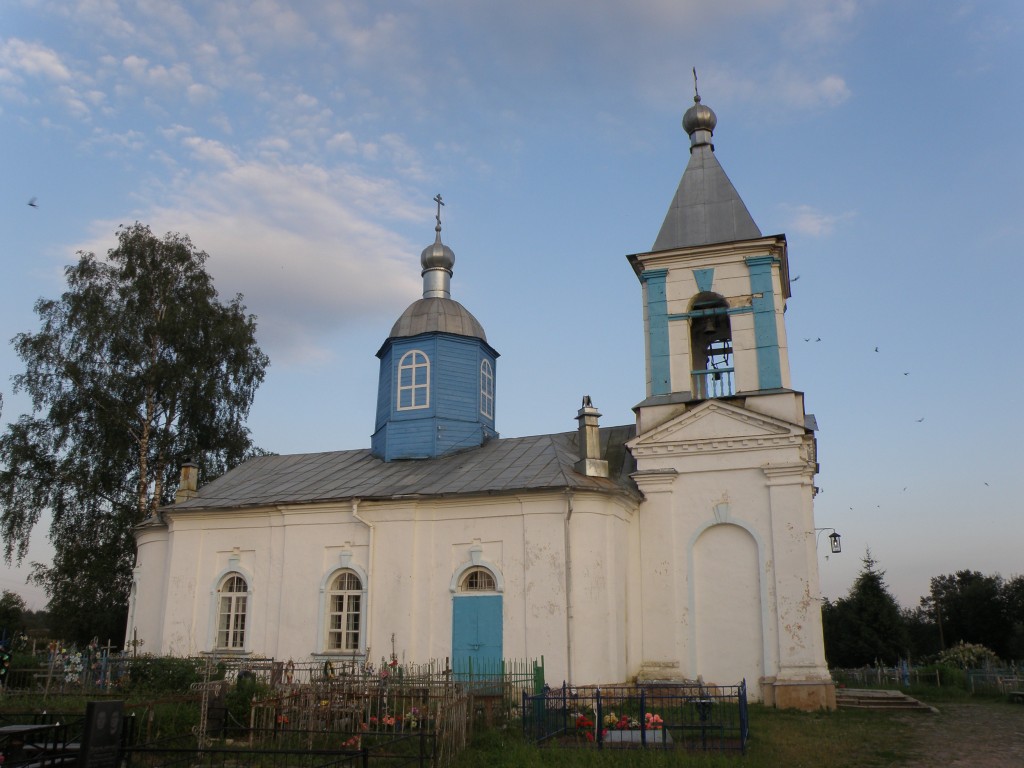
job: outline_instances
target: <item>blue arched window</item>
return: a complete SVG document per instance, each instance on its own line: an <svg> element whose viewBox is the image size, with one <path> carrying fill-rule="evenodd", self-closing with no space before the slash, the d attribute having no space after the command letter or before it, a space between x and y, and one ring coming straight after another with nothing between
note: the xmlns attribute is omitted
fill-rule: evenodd
<svg viewBox="0 0 1024 768"><path fill-rule="evenodd" d="M411 350L400 358L398 369L397 410L423 409L429 407L429 390L430 368L429 359L426 354L419 350Z"/></svg>
<svg viewBox="0 0 1024 768"><path fill-rule="evenodd" d="M494 377L493 366L489 360L485 359L481 361L480 370L480 412L486 417L490 419L494 419Z"/></svg>

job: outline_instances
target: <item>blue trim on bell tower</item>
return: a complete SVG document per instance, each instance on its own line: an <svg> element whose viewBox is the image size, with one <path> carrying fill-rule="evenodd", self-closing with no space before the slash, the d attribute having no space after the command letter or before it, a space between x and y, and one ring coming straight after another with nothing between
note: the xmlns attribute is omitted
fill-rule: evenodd
<svg viewBox="0 0 1024 768"><path fill-rule="evenodd" d="M641 279L645 282L648 318L648 348L651 382L650 396L667 394L671 392L670 346L669 339L666 285L668 269L653 269L642 272Z"/></svg>
<svg viewBox="0 0 1024 768"><path fill-rule="evenodd" d="M758 389L763 390L782 387L781 365L772 279L772 267L779 261L771 256L761 256L746 259L750 275L754 328L758 374Z"/></svg>

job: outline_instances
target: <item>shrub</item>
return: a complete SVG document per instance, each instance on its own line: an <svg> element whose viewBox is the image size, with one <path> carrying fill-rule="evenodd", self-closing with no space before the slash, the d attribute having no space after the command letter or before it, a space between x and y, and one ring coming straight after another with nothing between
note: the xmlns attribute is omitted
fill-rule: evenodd
<svg viewBox="0 0 1024 768"><path fill-rule="evenodd" d="M261 699L269 695L271 688L266 684L261 682L250 674L241 673L238 677L236 684L227 694L225 702L228 716L228 725L245 729L249 728L251 706L254 698Z"/></svg>
<svg viewBox="0 0 1024 768"><path fill-rule="evenodd" d="M983 645L960 642L958 644L941 652L938 657L939 665L954 666L962 670L982 668L998 660L995 653Z"/></svg>
<svg viewBox="0 0 1024 768"><path fill-rule="evenodd" d="M194 659L163 657L141 656L128 660L128 671L132 690L160 693L180 693L187 692L192 684L202 679L201 662Z"/></svg>

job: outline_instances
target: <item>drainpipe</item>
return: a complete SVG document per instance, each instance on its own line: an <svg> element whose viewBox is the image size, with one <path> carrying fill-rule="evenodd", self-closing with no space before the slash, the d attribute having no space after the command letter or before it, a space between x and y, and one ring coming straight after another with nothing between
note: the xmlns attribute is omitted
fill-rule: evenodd
<svg viewBox="0 0 1024 768"><path fill-rule="evenodd" d="M573 611L572 588L572 569L570 523L573 511L573 495L571 491L566 491L566 512L564 520L565 583L566 605L567 669L567 678L571 685L573 681Z"/></svg>
<svg viewBox="0 0 1024 768"><path fill-rule="evenodd" d="M375 526L359 516L358 509L361 500L354 497L351 501L351 513L354 519L364 524L369 530L369 555L367 565L367 578L365 614L366 618L365 637L365 650L367 654L367 661L369 661L371 619L373 602L370 598L370 593L373 583L373 566L375 558L375 548L374 544Z"/></svg>

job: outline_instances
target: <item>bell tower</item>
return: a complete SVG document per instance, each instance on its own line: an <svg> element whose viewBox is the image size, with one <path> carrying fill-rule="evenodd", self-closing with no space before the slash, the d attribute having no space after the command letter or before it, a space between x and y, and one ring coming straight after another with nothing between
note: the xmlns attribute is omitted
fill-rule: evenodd
<svg viewBox="0 0 1024 768"><path fill-rule="evenodd" d="M696 401L787 390L791 385L783 313L790 294L788 260L785 235L763 236L714 153L712 138L717 119L713 111L702 103L698 94L682 120L690 139L690 159L651 252L628 257L643 289L646 359L646 398L638 407L643 428L679 412L678 404Z"/></svg>
<svg viewBox="0 0 1024 768"><path fill-rule="evenodd" d="M728 685L745 679L755 701L800 709L835 708L835 694L824 657L813 504L817 466L814 418L805 413L803 393L792 390L783 311L791 290L785 235L763 236L715 155L712 135L718 119L696 94L682 124L690 139L690 158L652 250L627 257L642 285L646 365L646 398L636 406L637 436L628 444L637 465L633 478L645 497L638 516L641 577L640 679L697 679Z"/></svg>

